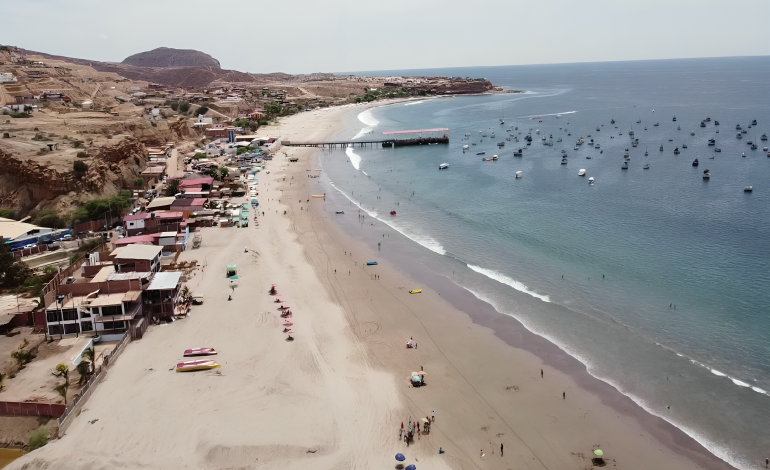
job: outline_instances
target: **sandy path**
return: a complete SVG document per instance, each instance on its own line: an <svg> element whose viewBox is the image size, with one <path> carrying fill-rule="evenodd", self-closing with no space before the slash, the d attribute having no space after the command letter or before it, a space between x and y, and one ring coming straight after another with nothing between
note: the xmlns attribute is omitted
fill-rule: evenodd
<svg viewBox="0 0 770 470"><path fill-rule="evenodd" d="M130 344L63 438L17 461L9 468L390 468L395 452L404 452L418 468L582 469L591 467L587 457L594 445L600 445L612 460L609 467L643 469L721 468L666 433L650 433L640 419L608 406L601 397L579 388L572 378L545 365L539 357L508 345L433 292L408 295L408 288L419 284L402 272L383 264L375 268L362 267L363 261L377 257L362 244L346 236L328 219L323 200L310 198L319 184L306 175L314 168L313 149L286 149L269 165L271 175L260 174L260 225L243 229L204 229L202 248L182 253L182 260L196 259L204 267L188 283L194 292L207 296L204 305L193 309L192 317L166 326L155 327L140 341ZM302 113L281 123L280 129L260 129L285 140L300 136L308 140L330 138L342 126L338 118L349 110ZM216 346L222 368L216 372L177 374L170 370L187 347ZM409 448L398 441L398 425L436 410L436 422L430 435L422 436ZM272 298L265 293L272 282L294 312L296 340L288 344L281 333L281 322ZM237 262L241 284L228 302L225 265ZM427 387L411 388L406 381L410 371L424 367L427 372ZM300 157L300 164L284 164L283 152ZM418 341L419 350L406 349L404 343L412 335ZM499 456L500 443L505 443L505 457ZM370 274L377 272L381 279L372 281Z"/></svg>

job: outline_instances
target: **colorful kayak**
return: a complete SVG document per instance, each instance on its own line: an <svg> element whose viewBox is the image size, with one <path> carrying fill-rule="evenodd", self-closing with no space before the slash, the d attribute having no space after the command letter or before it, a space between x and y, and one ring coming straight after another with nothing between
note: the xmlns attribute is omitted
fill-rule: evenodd
<svg viewBox="0 0 770 470"><path fill-rule="evenodd" d="M195 356L199 356L216 355L217 353L214 348L191 348L193 349L188 349L183 352L185 357Z"/></svg>
<svg viewBox="0 0 770 470"><path fill-rule="evenodd" d="M378 265L378 262L374 261L370 261L366 262L366 265Z"/></svg>
<svg viewBox="0 0 770 470"><path fill-rule="evenodd" d="M189 361L177 363L176 372L182 372L213 369L220 367L220 364L210 360L197 360L195 361Z"/></svg>

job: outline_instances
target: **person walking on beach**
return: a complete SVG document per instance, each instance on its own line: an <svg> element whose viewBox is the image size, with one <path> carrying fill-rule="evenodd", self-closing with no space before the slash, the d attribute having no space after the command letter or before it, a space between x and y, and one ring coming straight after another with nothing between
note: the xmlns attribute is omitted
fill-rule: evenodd
<svg viewBox="0 0 770 470"><path fill-rule="evenodd" d="M483 459L484 455L485 455L483 451L483 449L481 449L480 452L480 459L484 460Z"/></svg>
<svg viewBox="0 0 770 470"><path fill-rule="evenodd" d="M431 421L435 421L435 412L436 411L432 410L431 415Z"/></svg>
<svg viewBox="0 0 770 470"><path fill-rule="evenodd" d="M500 449L501 457L503 457L503 453L504 447L502 443L501 442Z"/></svg>
<svg viewBox="0 0 770 470"><path fill-rule="evenodd" d="M543 374L543 369L541 369L541 378L543 378L544 372Z"/></svg>

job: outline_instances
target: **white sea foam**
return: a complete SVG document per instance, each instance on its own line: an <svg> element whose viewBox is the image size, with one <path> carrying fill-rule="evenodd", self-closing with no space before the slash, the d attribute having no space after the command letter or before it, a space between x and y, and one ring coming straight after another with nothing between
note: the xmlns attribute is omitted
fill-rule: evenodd
<svg viewBox="0 0 770 470"><path fill-rule="evenodd" d="M358 119L368 127L375 127L380 123L373 115L371 110L367 109L358 115Z"/></svg>
<svg viewBox="0 0 770 470"><path fill-rule="evenodd" d="M762 394L768 395L768 392L760 388L753 386L752 385L751 389L756 392Z"/></svg>
<svg viewBox="0 0 770 470"><path fill-rule="evenodd" d="M372 129L371 127L364 127L366 128L362 128L352 139L357 139L363 136L371 133Z"/></svg>
<svg viewBox="0 0 770 470"><path fill-rule="evenodd" d="M727 375L715 369L710 369L711 373L712 373L715 375L722 377L726 377Z"/></svg>
<svg viewBox="0 0 770 470"><path fill-rule="evenodd" d="M526 285L503 274L484 268L468 264L467 266L474 271L486 276L503 284L505 284L517 290L528 294L545 302L550 302L549 296L539 294L529 289Z"/></svg>
<svg viewBox="0 0 770 470"><path fill-rule="evenodd" d="M409 106L419 104L426 102L425 100L420 100L422 101L410 102L403 105L405 106Z"/></svg>
<svg viewBox="0 0 770 470"><path fill-rule="evenodd" d="M527 116L523 116L520 118L532 118L546 116L553 116L560 115L573 114L579 112L577 111L569 111L565 112L558 113L544 114L535 114Z"/></svg>
<svg viewBox="0 0 770 470"><path fill-rule="evenodd" d="M357 170L361 169L360 168L361 157L355 153L354 152L352 147L347 147L346 150L346 154L348 157L351 163L354 167Z"/></svg>
<svg viewBox="0 0 770 470"><path fill-rule="evenodd" d="M732 378L730 378L733 383L741 387L750 387L750 384L744 382L737 379L730 377Z"/></svg>
<svg viewBox="0 0 770 470"><path fill-rule="evenodd" d="M382 217L375 211L361 204L339 188L330 180L330 185L342 194L357 207L365 212L372 217L382 222L409 239L434 252L441 255L445 255L446 251L439 241L426 234L418 233L414 230L404 227L397 223L395 218L388 216Z"/></svg>

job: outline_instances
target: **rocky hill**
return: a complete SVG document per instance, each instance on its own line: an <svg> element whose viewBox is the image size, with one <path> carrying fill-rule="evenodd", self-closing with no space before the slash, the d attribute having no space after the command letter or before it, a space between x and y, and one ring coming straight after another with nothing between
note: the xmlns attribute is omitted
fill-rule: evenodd
<svg viewBox="0 0 770 470"><path fill-rule="evenodd" d="M130 56L123 60L122 64L141 67L210 67L218 69L221 68L219 61L206 53L195 50L161 47L153 50L139 53Z"/></svg>

